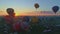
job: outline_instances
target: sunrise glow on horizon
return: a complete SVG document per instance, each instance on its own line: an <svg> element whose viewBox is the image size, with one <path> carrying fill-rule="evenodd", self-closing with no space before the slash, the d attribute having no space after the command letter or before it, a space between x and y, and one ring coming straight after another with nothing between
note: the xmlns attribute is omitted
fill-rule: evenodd
<svg viewBox="0 0 60 34"><path fill-rule="evenodd" d="M29 12L30 12L34 11L32 12L36 11L35 7L34 6L35 3L37 3L41 6L38 8L38 11L52 11L52 9L51 8L56 5L59 6L60 6L60 0L0 0L0 15L6 15L7 14L6 11L7 8L13 8L15 11L16 15L26 14L24 13ZM60 11L60 10L59 9L59 11Z"/></svg>

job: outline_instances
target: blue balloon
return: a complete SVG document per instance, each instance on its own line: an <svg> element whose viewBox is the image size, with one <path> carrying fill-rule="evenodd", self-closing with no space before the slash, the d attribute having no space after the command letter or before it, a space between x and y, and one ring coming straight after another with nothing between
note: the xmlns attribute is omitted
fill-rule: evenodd
<svg viewBox="0 0 60 34"><path fill-rule="evenodd" d="M56 6L52 7L53 12L55 13L59 10L59 6Z"/></svg>

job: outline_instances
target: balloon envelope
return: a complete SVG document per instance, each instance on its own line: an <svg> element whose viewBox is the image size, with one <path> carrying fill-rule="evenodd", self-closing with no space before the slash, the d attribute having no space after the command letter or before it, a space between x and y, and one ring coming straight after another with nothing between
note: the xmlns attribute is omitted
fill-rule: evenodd
<svg viewBox="0 0 60 34"><path fill-rule="evenodd" d="M31 23L35 23L35 24L39 22L39 19L35 16L34 15L31 19Z"/></svg>
<svg viewBox="0 0 60 34"><path fill-rule="evenodd" d="M36 9L39 8L39 4L37 2L34 6Z"/></svg>
<svg viewBox="0 0 60 34"><path fill-rule="evenodd" d="M53 12L55 13L59 10L59 6L56 6L52 7Z"/></svg>

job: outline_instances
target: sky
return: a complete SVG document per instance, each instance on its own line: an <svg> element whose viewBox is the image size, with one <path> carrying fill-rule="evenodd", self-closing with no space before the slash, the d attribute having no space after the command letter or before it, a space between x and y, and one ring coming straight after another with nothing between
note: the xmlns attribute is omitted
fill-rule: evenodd
<svg viewBox="0 0 60 34"><path fill-rule="evenodd" d="M52 9L51 8L56 5L59 6L60 6L60 0L0 0L0 15L1 15L5 14L3 15L7 14L6 11L7 8L12 8L16 11L15 12L17 15L22 13L29 12L36 11L35 7L34 6L35 3L38 3L40 7L39 6L38 11L52 11ZM59 11L60 11L60 10L59 9Z"/></svg>

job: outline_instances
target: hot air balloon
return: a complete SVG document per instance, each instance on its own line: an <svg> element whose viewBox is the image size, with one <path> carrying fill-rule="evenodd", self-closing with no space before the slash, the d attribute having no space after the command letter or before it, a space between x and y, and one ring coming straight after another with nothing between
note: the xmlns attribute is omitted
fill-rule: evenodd
<svg viewBox="0 0 60 34"><path fill-rule="evenodd" d="M36 2L34 6L36 9L39 8L39 4L37 3Z"/></svg>
<svg viewBox="0 0 60 34"><path fill-rule="evenodd" d="M52 9L55 14L57 14L55 13L59 10L59 6L53 6Z"/></svg>
<svg viewBox="0 0 60 34"><path fill-rule="evenodd" d="M40 21L39 20L36 16L33 16L31 19L31 23L36 24Z"/></svg>

